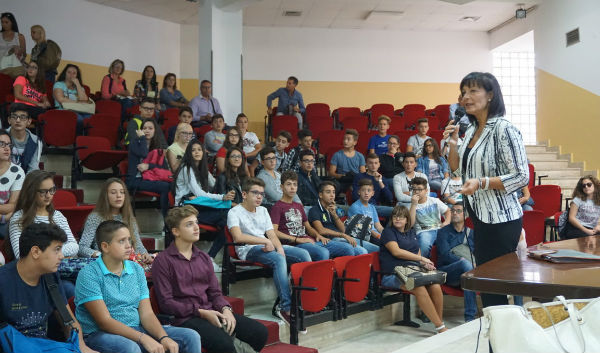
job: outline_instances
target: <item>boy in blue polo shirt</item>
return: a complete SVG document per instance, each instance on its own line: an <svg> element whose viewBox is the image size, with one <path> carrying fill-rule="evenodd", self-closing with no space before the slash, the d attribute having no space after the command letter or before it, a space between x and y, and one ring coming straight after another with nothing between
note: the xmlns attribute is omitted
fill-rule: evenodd
<svg viewBox="0 0 600 353"><path fill-rule="evenodd" d="M351 217L357 214L361 214L370 217L372 220L370 232L371 232L371 242L378 242L381 236L381 232L383 231L383 227L380 222L375 206L368 201L373 197L374 193L373 183L371 179L363 178L358 183L358 188L359 200L355 201L350 207L348 211L348 217Z"/></svg>
<svg viewBox="0 0 600 353"><path fill-rule="evenodd" d="M149 292L144 271L137 263L127 260L132 250L129 231L127 225L119 221L109 220L101 223L96 230L96 242L102 253L98 259L81 270L78 276L75 295L76 315L81 323L85 341L88 346L103 352L112 352L135 353L144 351L155 352L182 352L201 353L200 337L196 331L190 329L168 326L162 326L153 312L149 298Z"/></svg>

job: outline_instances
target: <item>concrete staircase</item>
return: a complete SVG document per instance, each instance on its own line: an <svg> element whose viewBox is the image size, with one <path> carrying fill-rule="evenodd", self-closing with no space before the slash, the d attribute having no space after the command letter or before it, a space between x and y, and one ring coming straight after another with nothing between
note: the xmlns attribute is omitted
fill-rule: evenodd
<svg viewBox="0 0 600 353"><path fill-rule="evenodd" d="M545 175L549 176L542 179L540 183L559 185L562 190L563 198L571 197L574 188L581 176L588 174L596 174L594 173L583 171L583 163L578 163L572 162L569 154L559 154L559 147L549 147L544 143L535 145L527 145L526 150L527 156L530 162L535 168L536 179L535 183L537 186L538 182L537 176Z"/></svg>

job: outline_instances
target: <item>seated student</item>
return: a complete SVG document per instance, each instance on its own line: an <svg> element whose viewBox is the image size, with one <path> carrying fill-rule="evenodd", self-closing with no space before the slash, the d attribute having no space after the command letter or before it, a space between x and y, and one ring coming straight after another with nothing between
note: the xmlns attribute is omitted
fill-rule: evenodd
<svg viewBox="0 0 600 353"><path fill-rule="evenodd" d="M101 253L95 241L95 235L99 224L106 220L114 220L121 221L127 224L132 237L131 242L135 245L133 251L137 254L141 255L141 259L144 263L151 264L154 258L148 252L142 243L138 225L131 206L130 196L124 183L121 179L112 177L105 181L101 187L94 211L89 214L86 220L80 241L78 255L81 257L90 257L97 258Z"/></svg>
<svg viewBox="0 0 600 353"><path fill-rule="evenodd" d="M383 182L389 189L393 191L393 180L394 176L404 171L404 167L401 165L404 157L400 149L400 140L398 136L394 135L390 135L387 144L388 148L386 152L379 155L379 160L380 164L379 171L383 177Z"/></svg>
<svg viewBox="0 0 600 353"><path fill-rule="evenodd" d="M150 65L146 65L143 70L141 79L136 81L134 87L134 96L139 100L148 97L154 99L156 104L158 101L158 85L156 77L156 73L154 67Z"/></svg>
<svg viewBox="0 0 600 353"><path fill-rule="evenodd" d="M195 330L170 326L161 326L151 307L145 273L141 265L128 260L132 248L128 226L122 222L114 220L106 220L99 225L96 232L96 243L102 254L99 258L82 269L78 275L75 296L76 314L80 321L85 341L88 346L103 352L117 352L130 353L146 351L153 352L201 352L200 337Z"/></svg>
<svg viewBox="0 0 600 353"><path fill-rule="evenodd" d="M569 239L600 234L600 181L595 177L590 175L580 178L572 194L573 199L570 204L568 219L565 229L561 234L561 238Z"/></svg>
<svg viewBox="0 0 600 353"><path fill-rule="evenodd" d="M233 200L235 196L235 191L231 190L225 194L216 194L210 193L215 184L215 178L209 173L207 163L207 156L202 145L199 140L195 139L189 143L182 160L179 168L174 175L175 184L175 203L180 206L184 200L191 200L199 197L208 198L214 200ZM226 226L226 219L227 209L203 207L198 215L198 221L204 224L213 225L217 227L219 231L208 253L213 261L213 268L215 272L221 272L221 267L213 260L225 243L224 227Z"/></svg>
<svg viewBox="0 0 600 353"><path fill-rule="evenodd" d="M177 125L177 130L175 140L168 148L166 152L166 158L172 171L176 171L178 168L181 160L190 140L193 138L194 134L191 124L181 123Z"/></svg>
<svg viewBox="0 0 600 353"><path fill-rule="evenodd" d="M54 314L57 309L51 298L44 275L51 273L58 286L62 298L66 303L67 299L59 277L56 273L58 265L64 257L61 250L62 246L67 240L66 234L55 224L34 223L24 228L20 237L18 246L21 257L18 261L13 261L4 266L0 267L0 283L4 283L0 292L0 311L2 315L2 320L13 326L17 330L26 336L40 338L52 338L52 329L65 329L65 333L71 331L61 326L63 322L57 322ZM84 353L96 352L85 345L80 325L71 311L69 305L65 306L74 321L73 326L79 333L79 349Z"/></svg>
<svg viewBox="0 0 600 353"><path fill-rule="evenodd" d="M452 175L451 177L443 180L441 187L441 192L443 201L449 206L457 204L462 204L463 196L460 192L463 184L461 176L456 176Z"/></svg>
<svg viewBox="0 0 600 353"><path fill-rule="evenodd" d="M189 205L170 209L166 219L167 226L175 239L168 248L158 254L152 268L152 275L158 304L161 312L175 317L172 325L194 329L202 338L202 346L208 353L235 352L234 337L249 344L257 353L265 346L268 334L266 327L257 321L242 315L234 313L229 303L222 294L218 280L213 270L208 256L193 244L199 240L200 231L197 222L198 211Z"/></svg>
<svg viewBox="0 0 600 353"><path fill-rule="evenodd" d="M393 193L387 185L385 185L382 175L378 172L380 163L380 157L373 153L370 153L367 157L366 163L367 167L366 172L357 174L354 177L352 189L352 196L353 200L359 200L359 182L363 179L368 179L372 181L373 189L373 196L369 199L369 203L375 206L377 213L383 217L388 218L391 214L392 207L388 206L380 205L381 202L393 202Z"/></svg>
<svg viewBox="0 0 600 353"><path fill-rule="evenodd" d="M417 161L417 165L416 170L427 175L429 184L431 189L440 192L442 181L449 178L449 169L447 160L439 154L440 152L436 142L433 138L427 138L423 146L423 154Z"/></svg>
<svg viewBox="0 0 600 353"><path fill-rule="evenodd" d="M313 140L311 131L307 129L303 129L298 131L297 135L299 144L294 148L290 150L287 157L281 165L281 171L290 170L298 172L300 168L300 153L305 150L309 150L312 151L314 156L317 156L317 151L312 146Z"/></svg>
<svg viewBox="0 0 600 353"><path fill-rule="evenodd" d="M242 141L240 137L241 135L240 130L236 127L232 127L227 131L226 135L225 140L222 147L218 151L215 158L217 170L219 174L225 172L226 159L226 155L229 149L235 147L243 151L243 145Z"/></svg>
<svg viewBox="0 0 600 353"><path fill-rule="evenodd" d="M136 131L141 130L142 126L142 121L148 119L154 120L155 108L155 104L153 99L147 97L142 100L140 104L140 116L133 116L129 121L127 125L127 131L124 140L125 145L129 145L132 139L136 139ZM165 149L168 147L166 143L164 135L161 129L157 129L159 130L155 132L157 136L160 148Z"/></svg>
<svg viewBox="0 0 600 353"><path fill-rule="evenodd" d="M302 204L292 201L296 195L298 175L292 171L285 171L281 178L281 187L283 190L282 198L274 204L270 212L272 222L275 233L283 244L294 246L303 251L300 261L296 261L287 254L286 258L288 263L314 261L329 259L330 255L325 245L330 241L319 234L310 226L303 208Z"/></svg>
<svg viewBox="0 0 600 353"><path fill-rule="evenodd" d="M472 255L474 251L474 233L464 224L464 209L462 204L458 203L451 206L451 223L438 230L436 242L438 261L438 269L447 273L446 284L455 287L460 287L460 278L463 273L470 271L474 268L474 258ZM477 314L476 293L472 291L464 290L464 302L465 310L464 314L465 322L473 320Z"/></svg>
<svg viewBox="0 0 600 353"><path fill-rule="evenodd" d="M324 181L319 186L319 198L316 205L309 210L308 215L308 220L314 229L321 235L331 240L328 244L335 242L347 245L345 251L351 251L353 255L358 255L365 254L369 252L366 248L357 244L357 240L351 236L345 233L345 226L338 215L338 208L335 202L336 189L334 185L331 181ZM364 241L363 244L371 249L371 246L377 248L377 246ZM334 250L329 248L330 253L334 256Z"/></svg>
<svg viewBox="0 0 600 353"><path fill-rule="evenodd" d="M191 124L193 116L192 113L193 115L191 108L187 107L184 107L179 109L179 113L178 117L179 119L179 123L184 123ZM168 129L167 136L167 141L168 145L170 145L174 142L176 130L178 125L174 125Z"/></svg>
<svg viewBox="0 0 600 353"><path fill-rule="evenodd" d="M273 229L273 225L268 211L261 205L264 194L264 182L257 178L248 178L243 185L243 202L230 210L227 219L227 223L234 242L246 244L236 247L237 256L243 260L262 263L269 266L273 269L273 277L280 300L280 310L276 313L288 326L290 322L291 292L287 272L286 255L282 246Z"/></svg>
<svg viewBox="0 0 600 353"><path fill-rule="evenodd" d="M219 194L227 194L234 190L235 196L232 200L232 206L235 206L243 201L242 190L242 186L248 177L246 170L244 167L246 161L242 150L237 147L231 147L228 151L226 156L227 162L225 166L225 171L218 176L216 181L215 192Z"/></svg>
<svg viewBox="0 0 600 353"><path fill-rule="evenodd" d="M275 140L275 143L268 143L270 147L274 148L275 154L276 159L275 168L278 172L282 172L281 166L282 166L288 156L287 152L285 151L289 145L292 139L291 135L288 131L284 130L280 130L279 134ZM265 164L261 164L255 169L255 173L259 174ZM261 154L259 153L258 159L261 163Z"/></svg>
<svg viewBox="0 0 600 353"><path fill-rule="evenodd" d="M4 130L0 129L0 149L3 153L0 156L0 179L4 183L0 182L0 239L5 239L9 233L8 225L15 211L15 207L25 178L25 174L19 166L11 162L11 139L9 134ZM26 116L27 112L19 112L20 116Z"/></svg>
<svg viewBox="0 0 600 353"><path fill-rule="evenodd" d="M38 115L43 113L51 106L47 96L44 73L38 69L38 63L32 60L26 67L26 72L24 76L17 77L13 84L13 94L15 98L15 103L19 103L23 104L30 116L37 120Z"/></svg>
<svg viewBox="0 0 600 353"><path fill-rule="evenodd" d="M176 75L173 73L167 73L163 80L163 87L160 91L160 103L165 109L174 108L189 108L188 106L189 102L180 91L176 88Z"/></svg>
<svg viewBox="0 0 600 353"><path fill-rule="evenodd" d="M314 155L311 150L302 150L299 155L300 168L298 172L298 189L297 193L304 206L316 206L319 198L319 185L321 184L321 180L318 176L314 168L316 160Z"/></svg>
<svg viewBox="0 0 600 353"><path fill-rule="evenodd" d="M430 138L427 134L429 127L427 118L422 118L417 121L417 127L418 133L410 137L407 143L406 152L412 152L417 156L415 157L420 157L423 153L423 146L426 140Z"/></svg>
<svg viewBox="0 0 600 353"><path fill-rule="evenodd" d="M415 220L416 208L419 197L415 194L411 199L411 205L410 212L405 206L395 206L392 215L392 224L384 229L381 239L379 259L383 273L393 273L396 266L410 265L416 262L428 269L435 269L432 261L425 256L421 256L418 239L413 228ZM419 307L434 325L438 333L448 331L443 322L443 294L439 283L425 286L415 287L411 292L415 297ZM401 280L394 274L383 275L381 284L388 287L406 289Z"/></svg>
<svg viewBox="0 0 600 353"><path fill-rule="evenodd" d="M368 148L368 153L373 153L377 155L381 155L388 152L388 142L390 135L387 135L387 131L389 130L391 119L385 115L381 115L378 119L377 130L378 134L371 137L369 141Z"/></svg>
<svg viewBox="0 0 600 353"><path fill-rule="evenodd" d="M533 199L531 197L528 186L527 185L517 191L518 199L523 211L529 211L533 210L533 207L532 207L535 203Z"/></svg>
<svg viewBox="0 0 600 353"><path fill-rule="evenodd" d="M413 178L418 177L423 178L427 181L427 176L420 172L415 171L416 163L416 158L415 154L411 152L407 152L404 156L403 163L404 171L393 177L393 186L396 199L399 205L403 205L408 208L411 202L410 183ZM428 191L429 194L429 187L427 187Z"/></svg>
<svg viewBox="0 0 600 353"><path fill-rule="evenodd" d="M53 95L56 109L65 109L63 106L64 103L78 103L89 104L89 99L87 95L83 84L81 71L77 65L71 64L67 64L61 72L53 86ZM80 133L83 131L83 124L85 119L89 118L91 114L74 111L77 115L77 128Z"/></svg>
<svg viewBox="0 0 600 353"><path fill-rule="evenodd" d="M262 146L256 134L247 130L248 128L248 119L244 113L239 113L236 119L236 126L239 130L244 152L248 163L250 166L251 173L258 164L258 161L255 161Z"/></svg>
<svg viewBox="0 0 600 353"><path fill-rule="evenodd" d="M217 114L212 117L211 125L213 130L207 132L204 136L204 141L207 152L209 156L215 156L216 154L223 145L225 140L225 135L222 131L225 125L223 115Z"/></svg>
<svg viewBox="0 0 600 353"><path fill-rule="evenodd" d="M383 227L380 222L375 206L369 202L374 193L372 180L366 178L358 181L358 189L359 199L352 204L348 210L348 217L351 217L357 214L361 214L370 217L372 221L370 230L371 236L371 242L376 243L379 241Z"/></svg>
<svg viewBox="0 0 600 353"><path fill-rule="evenodd" d="M451 220L451 216L449 207L437 198L428 196L427 184L427 180L416 176L411 182L413 196L418 196L418 202L416 206L416 220L414 226L419 242L421 253L424 257L429 257L431 248L437 237L437 230L449 224ZM443 214L444 221L440 220Z"/></svg>
<svg viewBox="0 0 600 353"><path fill-rule="evenodd" d="M283 192L281 188L281 174L275 170L276 162L276 153L274 149L270 147L264 147L259 154L263 167L258 174L257 177L265 182L265 196L263 199L263 205L269 209L283 196ZM301 200L295 192L292 200L297 203L302 204Z"/></svg>
<svg viewBox="0 0 600 353"><path fill-rule="evenodd" d="M162 165L144 163L144 160L150 152L156 149L162 150L158 133L160 132L155 120L151 119L144 119L139 130L135 130L129 147L128 160L128 168L126 180L127 189L141 191L148 191L160 194L160 203L163 216L166 216L169 206L169 201L168 196L170 189L170 182L157 180L146 180L142 178L142 173L153 168L169 169L165 159Z"/></svg>
<svg viewBox="0 0 600 353"><path fill-rule="evenodd" d="M355 129L346 129L343 140L343 149L338 151L332 156L329 168L329 175L335 178L341 184L341 192L345 192L352 185L355 175L361 173L365 173L365 157L354 149L358 141L359 135Z"/></svg>
<svg viewBox="0 0 600 353"><path fill-rule="evenodd" d="M22 168L26 174L30 171L39 169L39 164L42 151L42 141L35 135L30 132L27 128L31 124L31 119L23 104L11 104L10 113L8 120L10 127L6 130L10 135L10 140L12 140L12 162Z"/></svg>

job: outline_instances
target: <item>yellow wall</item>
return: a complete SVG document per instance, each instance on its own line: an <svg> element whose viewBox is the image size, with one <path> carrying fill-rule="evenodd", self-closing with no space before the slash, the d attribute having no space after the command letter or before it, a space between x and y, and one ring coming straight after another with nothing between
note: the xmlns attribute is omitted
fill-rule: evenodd
<svg viewBox="0 0 600 353"><path fill-rule="evenodd" d="M297 88L303 95L305 104L320 102L329 104L331 110L340 107L358 107L364 110L377 103L392 103L396 109L402 108L405 104L416 103L424 104L428 109L440 104L450 104L455 102L459 92L458 83L424 83L380 82L337 82L301 81ZM249 118L250 123L249 130L254 131L263 141L264 129L264 117L266 113L266 96L280 87L285 86L285 81L247 80L243 81L243 102L244 112ZM272 106L276 106L275 100Z"/></svg>
<svg viewBox="0 0 600 353"><path fill-rule="evenodd" d="M599 172L600 166L599 140L600 126L600 96L586 90L538 68L537 71L537 141L548 141L550 146L559 146L561 153L571 153L575 162L584 162L584 170Z"/></svg>

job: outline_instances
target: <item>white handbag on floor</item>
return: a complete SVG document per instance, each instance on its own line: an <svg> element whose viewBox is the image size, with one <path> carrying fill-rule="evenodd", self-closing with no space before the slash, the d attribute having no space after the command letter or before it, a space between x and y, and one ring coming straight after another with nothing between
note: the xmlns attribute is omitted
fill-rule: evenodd
<svg viewBox="0 0 600 353"><path fill-rule="evenodd" d="M487 330L486 334L489 338L492 349L495 353L510 352L538 352L551 353L600 352L600 298L567 300L561 296L557 296L554 302L541 304L535 302L526 304L527 308L511 305L492 306L483 309Z"/></svg>

